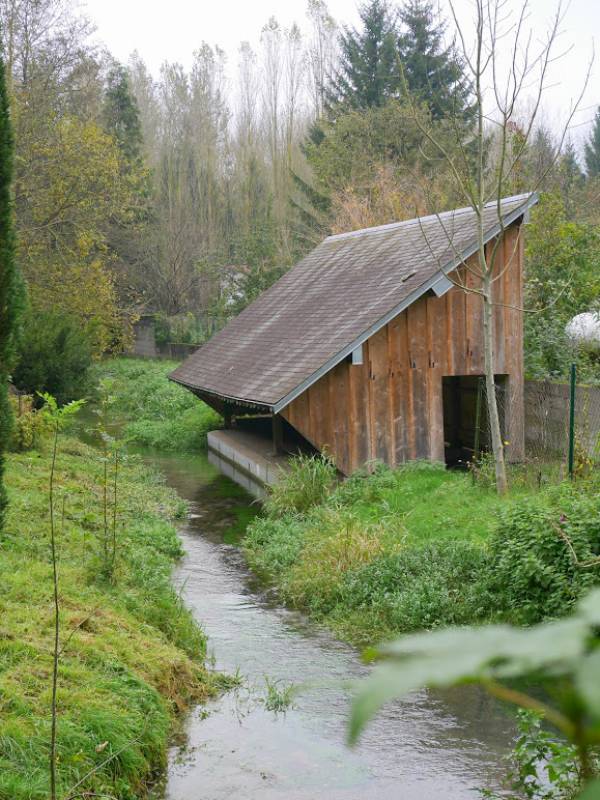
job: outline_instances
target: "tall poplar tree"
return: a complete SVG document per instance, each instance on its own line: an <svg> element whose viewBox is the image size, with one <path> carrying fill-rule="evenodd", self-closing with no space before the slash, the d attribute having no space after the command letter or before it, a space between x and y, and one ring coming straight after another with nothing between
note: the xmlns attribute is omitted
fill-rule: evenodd
<svg viewBox="0 0 600 800"><path fill-rule="evenodd" d="M3 526L7 503L7 497L3 482L4 468L4 455L11 426L11 416L8 398L8 383L15 356L15 344L19 315L22 307L23 287L15 258L15 241L12 196L13 160L14 144L11 122L4 59L0 52L0 530Z"/></svg>
<svg viewBox="0 0 600 800"><path fill-rule="evenodd" d="M595 177L600 175L600 106L596 113L591 133L589 138L585 145L584 156L585 154L585 166L588 177Z"/></svg>

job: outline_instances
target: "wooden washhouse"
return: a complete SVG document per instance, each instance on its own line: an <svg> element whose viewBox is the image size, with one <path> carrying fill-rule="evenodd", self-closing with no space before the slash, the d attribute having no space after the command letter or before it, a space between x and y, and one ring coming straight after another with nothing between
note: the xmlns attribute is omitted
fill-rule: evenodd
<svg viewBox="0 0 600 800"><path fill-rule="evenodd" d="M262 437L262 454L301 449L327 452L343 475L378 461L394 466L415 458L454 463L470 458L476 443L485 448L485 424L478 431L475 419L481 417L481 380L484 370L482 297L461 287L477 288L477 279L471 268L477 260L478 224L475 210L468 208L328 237L172 373L171 379L186 387L224 416L226 430L208 443L242 472L258 472L250 457L253 438ZM538 195L528 193L488 204L482 216L487 252L499 238L494 286L495 371L508 458L517 461L523 456L523 224ZM236 447L247 454L236 462Z"/></svg>

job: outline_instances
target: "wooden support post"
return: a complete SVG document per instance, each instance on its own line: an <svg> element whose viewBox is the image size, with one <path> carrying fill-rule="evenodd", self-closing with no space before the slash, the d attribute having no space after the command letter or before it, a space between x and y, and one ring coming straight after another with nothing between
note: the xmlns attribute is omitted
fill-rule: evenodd
<svg viewBox="0 0 600 800"><path fill-rule="evenodd" d="M273 455L277 455L283 453L283 426L282 417L278 414L272 414L272 431L273 451Z"/></svg>
<svg viewBox="0 0 600 800"><path fill-rule="evenodd" d="M224 429L231 429L232 425L232 416L233 418L232 408L226 404L223 409Z"/></svg>

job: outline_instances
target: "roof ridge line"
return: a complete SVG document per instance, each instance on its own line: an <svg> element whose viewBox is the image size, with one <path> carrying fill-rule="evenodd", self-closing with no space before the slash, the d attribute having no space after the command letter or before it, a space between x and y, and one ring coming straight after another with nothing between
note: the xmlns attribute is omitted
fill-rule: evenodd
<svg viewBox="0 0 600 800"><path fill-rule="evenodd" d="M443 219L452 218L469 212L473 212L473 206L468 206L462 208L449 210L444 212L418 217L377 226L368 227L337 234L333 234L325 238L324 242L340 240L366 234L374 234L390 230L396 228L409 227L426 222ZM505 197L501 199L501 204L507 204L521 200L525 201L530 198L533 192L529 192L521 194ZM488 208L497 204L497 200L493 200L485 203L484 208Z"/></svg>

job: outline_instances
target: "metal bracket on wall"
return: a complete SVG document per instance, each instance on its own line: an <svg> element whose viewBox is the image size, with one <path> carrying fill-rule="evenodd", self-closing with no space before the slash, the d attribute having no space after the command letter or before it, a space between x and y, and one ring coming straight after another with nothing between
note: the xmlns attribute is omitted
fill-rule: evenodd
<svg viewBox="0 0 600 800"><path fill-rule="evenodd" d="M356 348L352 351L351 355L352 365L361 365L364 363L363 356L363 345L361 344Z"/></svg>

